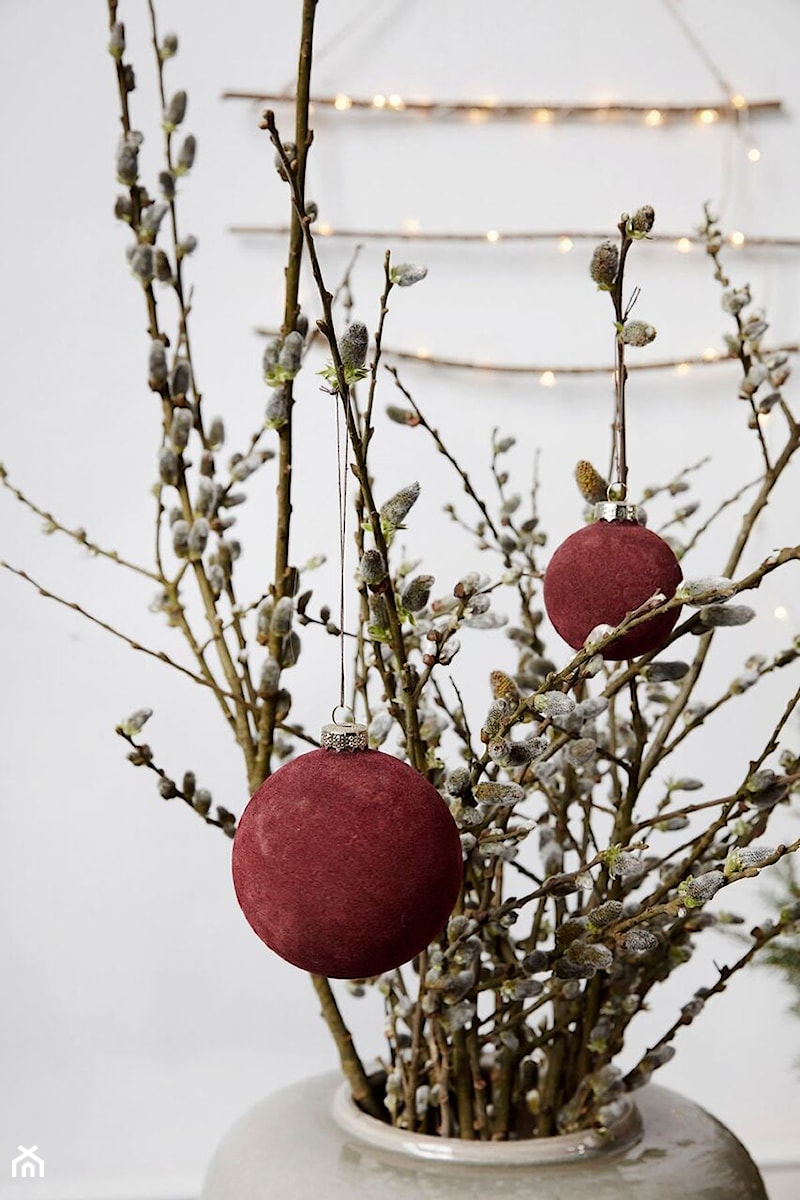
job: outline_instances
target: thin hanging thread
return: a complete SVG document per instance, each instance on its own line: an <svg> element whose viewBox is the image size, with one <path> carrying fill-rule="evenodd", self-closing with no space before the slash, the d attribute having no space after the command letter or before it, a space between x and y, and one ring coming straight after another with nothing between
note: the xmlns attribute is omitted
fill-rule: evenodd
<svg viewBox="0 0 800 1200"><path fill-rule="evenodd" d="M663 4L685 37L702 61L714 79L726 99L730 100L734 93L734 90L704 45L688 24L683 16L678 10L673 0L662 0Z"/></svg>
<svg viewBox="0 0 800 1200"><path fill-rule="evenodd" d="M694 31L678 8L674 0L662 0L663 5L688 43L693 49L713 78L724 97L735 105L735 129L737 138L742 142L749 141L754 144L748 131L749 121L749 111L741 96L735 94L735 90L699 37ZM719 207L722 212L727 211L733 188L733 165L731 159L732 149L729 144L727 150L723 148L721 171Z"/></svg>
<svg viewBox="0 0 800 1200"><path fill-rule="evenodd" d="M345 614L345 567L347 512L348 440L342 438L340 406L337 398L335 406L337 468L338 520L339 558L339 635L340 673L339 706L345 709L345 636L344 632Z"/></svg>
<svg viewBox="0 0 800 1200"><path fill-rule="evenodd" d="M615 335L614 359L615 398L614 432L612 456L611 483L609 489L609 499L617 499L625 501L627 497L627 478L628 474L626 432L626 383L627 369L624 359L624 343L618 331ZM637 301L640 293L640 287L635 287L623 312L621 324L624 325ZM620 495L611 496L611 491L615 484L618 485Z"/></svg>

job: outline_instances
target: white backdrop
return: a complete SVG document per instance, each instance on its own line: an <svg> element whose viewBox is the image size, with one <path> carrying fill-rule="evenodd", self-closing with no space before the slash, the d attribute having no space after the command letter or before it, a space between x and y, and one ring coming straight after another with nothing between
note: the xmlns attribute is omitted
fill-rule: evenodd
<svg viewBox="0 0 800 1200"><path fill-rule="evenodd" d="M8 1196L191 1196L213 1147L236 1115L266 1091L336 1062L307 979L263 949L241 919L229 885L229 842L178 804L164 805L150 780L129 765L113 725L141 705L156 710L147 734L160 761L178 776L190 765L219 801L240 812L246 795L238 754L206 696L6 574L2 579L2 937L0 1181L18 1145L38 1145L47 1165L46 1189L6 1182ZM1 248L0 454L14 482L68 525L84 525L97 542L146 563L151 549L157 415L145 384L145 309L124 263L125 231L114 220L115 87L102 3L5 0L0 4ZM790 0L683 0L681 6L736 89L747 97L783 99L786 115L752 123L762 160L749 162L750 137L726 126L446 121L319 111L308 185L324 222L360 228L495 229L613 229L621 209L652 202L661 231L690 233L707 198L720 208L727 230L797 237L800 9ZM721 99L711 74L660 3L442 0L437 4L319 0L317 92L467 98L694 103ZM224 87L281 89L293 76L300 3L230 1L222 8L162 0L160 26L182 35L170 85L190 90L186 129L199 135L198 166L181 190L183 230L196 234L194 341L206 413L225 412L232 451L259 422L266 398L254 325L280 322L283 245L230 236L231 222L285 222L288 205L254 107L219 100ZM498 244L395 247L395 258L426 261L430 277L411 292L394 293L387 344L505 362L602 363L610 353L609 306L587 279L589 248ZM542 517L554 547L581 519L570 471L580 456L605 464L611 388L601 376L542 388L535 379L449 372L415 364L402 372L414 395L488 491L489 430L495 425L520 437L511 461L525 487L535 449L541 449ZM678 1057L659 1078L691 1094L732 1126L762 1162L798 1156L800 1026L785 1014L790 997L770 974L755 972L714 1003L696 1027L680 1035ZM699 491L710 502L759 470L731 366L634 377L631 389L632 490L660 481L709 452ZM39 521L3 495L0 555L147 644L177 647L162 618L149 614L150 585L90 557L62 537L42 538ZM643 287L638 313L660 329L653 356L690 357L720 343L726 320L704 256L653 243L634 247L629 278ZM407 539L446 589L464 570L484 565L441 515L442 503L460 492L419 434L380 422L375 449L381 496L419 476L425 488ZM335 551L332 421L310 366L299 392L295 559ZM729 270L768 306L775 342L799 337L798 252L729 251ZM796 568L758 593L759 622L729 633L715 679L723 687L751 652L777 650L797 632ZM741 780L744 758L766 734L764 706L745 698L740 725L718 723L700 761L686 754L674 772L701 774L710 797ZM297 713L312 729L328 716L336 677L332 641L308 634L294 686ZM267 466L242 517L245 579L256 596L268 582L273 475ZM153 134L141 154L145 171L157 164L158 142L143 0L120 4L139 71L133 122ZM636 1036L658 1035L695 987L714 978L709 953L655 999ZM797 471L781 487L750 562L796 539ZM367 244L354 277L356 315L375 328L384 244ZM381 1019L376 998L345 1004L368 1054L379 1050ZM353 246L332 240L321 247L329 282L338 282ZM475 634L471 688L482 696L490 662ZM721 541L685 567L695 577L721 569ZM796 684L782 676L765 698L776 709ZM319 599L334 599L334 576L320 571ZM302 291L312 318L317 311L308 281Z"/></svg>

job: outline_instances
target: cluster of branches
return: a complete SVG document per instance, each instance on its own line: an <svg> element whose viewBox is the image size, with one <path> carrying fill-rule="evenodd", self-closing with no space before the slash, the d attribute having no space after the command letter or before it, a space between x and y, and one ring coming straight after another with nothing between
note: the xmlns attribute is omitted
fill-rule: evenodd
<svg viewBox="0 0 800 1200"><path fill-rule="evenodd" d="M159 38L153 4L149 3L154 61L162 105L163 159L156 200L139 177L140 134L130 116L135 81L115 0L109 0L110 50L116 71L122 131L117 157L117 215L130 231L129 263L143 299L148 345L147 379L160 415L153 566L135 564L37 506L2 473L2 484L47 525L125 570L144 574L158 587L153 608L182 634L193 667L141 644L73 603L35 586L207 688L241 749L251 792L301 742L316 743L291 717L293 700L284 680L301 653L301 638L344 634L327 604L315 611L302 568L292 563L293 412L305 357L320 336L329 348L324 385L342 411L356 482L359 613L353 641L353 708L368 722L371 746L392 744L443 792L461 832L465 877L456 909L441 936L410 966L349 987L358 994L373 986L385 997L387 1041L381 1077L368 1077L327 979L312 979L355 1097L369 1113L410 1129L484 1140L548 1134L612 1122L625 1094L671 1057L673 1036L758 953L775 949L800 920L797 902L751 932L745 952L684 1004L676 1020L625 1076L615 1065L630 1023L656 986L691 957L700 931L735 919L715 897L799 849L761 841L777 808L788 804L800 781L798 755L785 744L785 727L800 698L795 690L730 794L689 802L701 780L663 777L664 764L684 741L766 677L797 666L800 641L771 656L752 656L713 702L699 703L697 690L715 639L756 614L735 600L800 555L800 546L788 546L739 575L745 549L800 442L800 429L784 393L789 364L760 348L766 324L746 288L732 286L721 264L722 234L709 211L702 232L735 327L729 345L743 366L740 393L763 463L759 476L706 515L685 499L694 467L647 492L650 504L682 497L663 525L690 531L675 551L684 558L726 509L739 505L741 520L721 574L684 584L671 599L656 594L615 628L599 627L561 668L547 654L539 604L544 536L537 511L537 482L526 497L512 490L506 462L514 440L494 430L490 455L495 498L485 499L394 369L384 373L380 348L394 290L420 282L424 268L387 259L373 338L361 321L344 322L317 255L304 179L312 138L308 120L315 2L304 0L294 140L282 138L271 111L262 118L292 205L283 325L265 352L266 415L246 446L221 465L224 422L207 418L193 363L185 264L196 243L179 226L177 189L194 162L195 139L181 134L187 95L166 89L178 38ZM466 495L468 510L446 507L450 519L469 531L491 569L467 572L443 593L398 552L396 534L411 517L421 489L416 481L381 501L370 465L379 385L391 378L397 397L385 407L397 438L430 438ZM277 511L272 578L267 594L244 602L237 591L238 544L231 531L250 476L272 460L276 469ZM626 348L652 341L652 326L631 319L623 281L628 252L653 226L651 208L620 220L618 241L597 247L590 274L612 298L617 345L618 401L624 398ZM133 763L155 773L161 796L179 799L231 837L237 821L187 770L178 784L140 735L150 710L141 710L117 727ZM470 720L451 666L469 629L516 646L516 668L492 671L490 702L478 725ZM621 634L680 604L690 609L661 651L610 667L602 651ZM297 302L303 261L316 280L320 316L313 329ZM581 463L578 481L587 500L608 491L599 471ZM770 412L782 415L783 433L777 450L769 450L761 423ZM497 606L498 595L509 596L517 614L511 626ZM191 617L187 595L198 598L205 629Z"/></svg>

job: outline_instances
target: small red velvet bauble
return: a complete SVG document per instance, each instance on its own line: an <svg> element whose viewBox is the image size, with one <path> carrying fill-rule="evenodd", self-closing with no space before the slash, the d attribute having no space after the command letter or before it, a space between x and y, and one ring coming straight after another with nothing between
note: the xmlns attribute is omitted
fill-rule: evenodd
<svg viewBox="0 0 800 1200"><path fill-rule="evenodd" d="M658 591L671 598L682 578L682 573L674 553L664 540L634 520L613 520L599 519L575 532L557 549L546 571L543 587L544 602L550 620L563 639L575 649L581 648L590 632L600 624L615 626ZM680 609L676 607L645 622L610 643L602 653L603 658L611 660L632 658L663 647L677 620Z"/></svg>
<svg viewBox="0 0 800 1200"><path fill-rule="evenodd" d="M435 788L417 771L393 756L374 750L340 751L321 748L292 760L267 779L253 795L240 820L233 847L233 879L238 901L251 927L267 946L292 964L314 974L337 978L367 978L395 968L419 954L442 929L456 903L462 879L462 855L458 830L446 804Z"/></svg>

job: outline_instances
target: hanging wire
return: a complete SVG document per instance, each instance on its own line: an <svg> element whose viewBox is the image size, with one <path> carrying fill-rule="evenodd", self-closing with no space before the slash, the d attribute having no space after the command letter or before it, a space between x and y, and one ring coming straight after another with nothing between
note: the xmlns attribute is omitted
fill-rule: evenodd
<svg viewBox="0 0 800 1200"><path fill-rule="evenodd" d="M345 710L345 636L344 632L345 618L345 566L346 548L348 459L349 440L342 436L340 404L336 400L335 409L337 472L338 523L339 609L339 707Z"/></svg>
<svg viewBox="0 0 800 1200"><path fill-rule="evenodd" d="M681 31L686 40L690 44L706 67L727 100L731 100L734 94L734 89L696 33L691 28L678 8L674 0L662 0L663 5Z"/></svg>

